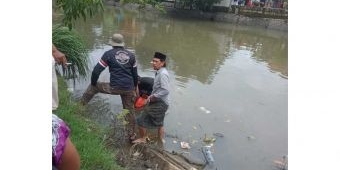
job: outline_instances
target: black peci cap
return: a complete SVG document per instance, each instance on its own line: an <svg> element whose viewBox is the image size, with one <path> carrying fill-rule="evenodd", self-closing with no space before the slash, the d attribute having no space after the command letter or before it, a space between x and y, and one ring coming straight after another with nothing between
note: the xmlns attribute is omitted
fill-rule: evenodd
<svg viewBox="0 0 340 170"><path fill-rule="evenodd" d="M157 58L161 60L161 61L165 61L166 59L166 55L163 54L159 52L155 52L154 57L155 58Z"/></svg>

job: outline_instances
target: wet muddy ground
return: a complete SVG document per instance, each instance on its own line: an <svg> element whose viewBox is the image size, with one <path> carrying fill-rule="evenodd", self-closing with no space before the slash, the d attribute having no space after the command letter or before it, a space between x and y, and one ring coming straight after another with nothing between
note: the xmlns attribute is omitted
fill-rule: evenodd
<svg viewBox="0 0 340 170"><path fill-rule="evenodd" d="M192 170L197 169L204 169L205 162L198 160L193 160L189 157L179 153L173 151L171 152L166 151L162 142L157 139L157 135L153 130L149 134L150 140L146 143L139 143L133 144L128 140L128 136L126 130L122 124L119 120L115 120L108 136L105 140L105 145L110 148L115 148L113 149L117 151L116 156L116 160L118 164L127 169L132 170L151 170L149 169L157 170L188 169Z"/></svg>

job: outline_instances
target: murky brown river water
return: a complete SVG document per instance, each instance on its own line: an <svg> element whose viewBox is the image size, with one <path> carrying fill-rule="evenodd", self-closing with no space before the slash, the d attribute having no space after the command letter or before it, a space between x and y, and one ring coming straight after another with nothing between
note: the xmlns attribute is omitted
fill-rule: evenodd
<svg viewBox="0 0 340 170"><path fill-rule="evenodd" d="M141 12L137 13L111 8L106 8L104 14L89 20L85 23L79 20L75 28L87 41L90 52L90 66L91 70L98 61L103 53L111 47L107 43L114 32L121 32L125 37L127 46L135 50L138 62L138 71L141 76L154 76L150 62L155 51L160 51L168 54L168 69L171 76L171 103L165 121L166 133L176 135L183 141L190 142L192 156L203 159L200 149L204 134L211 136L216 132L224 134L223 138L218 137L212 149L217 169L244 170L270 170L275 169L272 161L288 154L288 46L287 33L248 27L238 26L201 20L173 18L162 15L157 15ZM119 96L114 96L99 94L90 102L91 109L90 117L101 124L108 125L111 116L122 109ZM78 80L74 89L74 95L80 97L89 83L90 77L86 80ZM172 138L167 138L166 149L180 151L179 143L175 144ZM100 77L99 81L109 81L109 71L104 70Z"/></svg>

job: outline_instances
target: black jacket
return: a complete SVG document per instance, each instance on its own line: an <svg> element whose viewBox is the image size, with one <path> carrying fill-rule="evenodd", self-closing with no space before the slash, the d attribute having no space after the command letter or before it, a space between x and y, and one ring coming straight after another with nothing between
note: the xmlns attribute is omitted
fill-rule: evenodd
<svg viewBox="0 0 340 170"><path fill-rule="evenodd" d="M91 80L91 84L95 86L99 77L100 73L108 66L109 67L110 77L110 86L118 89L125 90L134 90L134 87L136 87L138 82L138 78L136 58L135 58L134 54L126 50L122 47L114 47L114 48L110 50L105 52L101 58L101 59L97 64L92 72Z"/></svg>

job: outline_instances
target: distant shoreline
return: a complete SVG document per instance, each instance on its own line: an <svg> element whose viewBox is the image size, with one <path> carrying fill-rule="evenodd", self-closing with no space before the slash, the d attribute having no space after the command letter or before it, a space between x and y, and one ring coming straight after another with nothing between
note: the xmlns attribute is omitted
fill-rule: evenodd
<svg viewBox="0 0 340 170"><path fill-rule="evenodd" d="M288 19L279 19L267 18L253 17L249 17L242 15L235 14L222 12L206 12L187 10L171 9L167 9L167 13L175 17L178 16L184 16L190 18L197 18L201 19L210 20L214 22L222 22L234 24L238 25L251 26L256 26L261 27L266 29L270 29L284 31L288 31Z"/></svg>
<svg viewBox="0 0 340 170"><path fill-rule="evenodd" d="M283 31L286 32L288 31L288 19L261 18L259 17L249 17L247 16L230 13L220 12L204 12L196 10L185 10L173 8L165 8L165 9L167 13L165 14L174 17L178 17L193 18L198 19L209 20L213 22L223 22L237 25L248 26L254 26L266 29ZM139 10L137 4L125 4L123 7L130 10ZM160 13L159 11L150 6L148 6L143 10L146 11ZM110 6L112 4L106 4Z"/></svg>

